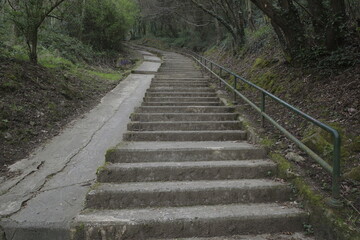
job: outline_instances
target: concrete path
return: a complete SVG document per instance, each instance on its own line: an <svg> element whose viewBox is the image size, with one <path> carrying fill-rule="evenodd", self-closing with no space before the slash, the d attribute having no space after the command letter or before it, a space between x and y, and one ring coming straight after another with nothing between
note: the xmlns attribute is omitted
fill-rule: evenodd
<svg viewBox="0 0 360 240"><path fill-rule="evenodd" d="M101 100L100 104L88 113L72 123L61 133L44 146L36 150L30 157L19 162L10 167L11 171L20 173L18 176L6 182L1 183L0 190L0 205L1 227L5 233L0 234L0 239L53 240L60 239L68 239L70 222L82 210L85 197L91 185L95 182L97 168L105 163L105 153L108 148L116 144L121 140L130 116L136 106L140 105L146 90L149 86L154 73L158 70L161 64L153 61L160 59L149 52L141 52L149 61L145 61L137 68L147 75L131 74Z"/></svg>

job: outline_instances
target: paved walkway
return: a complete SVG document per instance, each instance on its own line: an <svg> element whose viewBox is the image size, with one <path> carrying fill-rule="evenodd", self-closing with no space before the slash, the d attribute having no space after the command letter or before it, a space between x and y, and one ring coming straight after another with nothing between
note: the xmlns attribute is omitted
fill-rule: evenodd
<svg viewBox="0 0 360 240"><path fill-rule="evenodd" d="M149 61L145 61L137 69L147 74L131 74L103 98L98 106L77 120L70 123L64 131L42 147L38 149L28 158L13 165L9 168L15 172L20 172L19 176L9 181L1 183L0 190L0 207L1 225L6 233L6 239L47 240L68 239L69 227L72 220L82 209L86 194L91 186L95 181L97 168L104 164L106 150L110 147L116 145L121 140L126 128L130 115L141 102L146 90L149 86L154 73L160 68L160 63L155 63L154 60L161 60L149 52L141 52Z"/></svg>

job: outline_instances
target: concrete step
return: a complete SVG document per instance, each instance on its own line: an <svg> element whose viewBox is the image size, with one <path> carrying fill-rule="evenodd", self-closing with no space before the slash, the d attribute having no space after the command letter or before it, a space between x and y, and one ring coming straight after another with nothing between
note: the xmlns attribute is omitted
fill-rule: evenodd
<svg viewBox="0 0 360 240"><path fill-rule="evenodd" d="M142 106L222 106L223 104L223 103L219 101L214 101L216 102L144 102L143 101Z"/></svg>
<svg viewBox="0 0 360 240"><path fill-rule="evenodd" d="M150 162L183 162L192 161L196 162L201 161L217 161L240 160L262 159L266 157L266 153L265 149L256 147L245 142L226 141L222 142L208 141L210 142L123 142L116 147L108 151L106 155L106 161L114 163L127 163Z"/></svg>
<svg viewBox="0 0 360 240"><path fill-rule="evenodd" d="M124 141L170 141L174 142L175 141L230 141L245 140L247 139L247 135L246 131L238 130L231 130L225 131L227 130L218 131L212 130L214 131L133 131L135 132L127 131L123 136Z"/></svg>
<svg viewBox="0 0 360 240"><path fill-rule="evenodd" d="M214 102L219 101L219 98L217 97L144 97L144 102Z"/></svg>
<svg viewBox="0 0 360 240"><path fill-rule="evenodd" d="M179 131L196 131L219 130L238 130L242 128L241 122L237 121L195 121L185 122L174 121L170 122L132 122L128 124L128 131L166 131L172 130Z"/></svg>
<svg viewBox="0 0 360 240"><path fill-rule="evenodd" d="M286 184L265 179L242 179L238 180L222 180L200 181L153 182L123 183L124 184L107 183L101 184L88 193L86 201L86 208L97 209L118 209L131 208L154 207L178 207L183 206L206 205L228 204L239 203L263 203L273 201L279 202L288 201L290 197L291 188Z"/></svg>
<svg viewBox="0 0 360 240"><path fill-rule="evenodd" d="M150 106L146 106L144 107L139 107L135 109L136 114L137 113L232 113L236 110L235 109L234 107L221 106L181 106L175 107L171 106L160 106L154 107Z"/></svg>
<svg viewBox="0 0 360 240"><path fill-rule="evenodd" d="M209 81L209 78L205 76L206 77L176 77L170 76L170 77L166 79L166 78L164 79L162 75L158 75L162 77L160 78L158 78L157 75L153 78L153 80L157 80L172 81L176 81L174 80L181 81L185 81L189 82L198 81Z"/></svg>
<svg viewBox="0 0 360 240"><path fill-rule="evenodd" d="M176 79L172 80L164 79L155 79L151 82L154 84L164 84L162 83L167 84L171 83L184 84L186 87L186 84L207 84L210 82L206 80L201 80L185 81Z"/></svg>
<svg viewBox="0 0 360 240"><path fill-rule="evenodd" d="M164 83L157 83L155 82L150 84L150 88L159 87L195 87L200 88L198 87L204 88L209 87L209 84L207 83L178 83L174 82Z"/></svg>
<svg viewBox="0 0 360 240"><path fill-rule="evenodd" d="M287 232L285 233L274 233L270 234L252 235L242 235L228 236L210 237L206 237L202 238L202 237L189 238L185 238L167 239L168 240L316 240L312 237L299 232ZM148 239L151 240L165 240L163 239Z"/></svg>
<svg viewBox="0 0 360 240"><path fill-rule="evenodd" d="M168 67L164 66L165 67L161 67L158 72L160 73L164 73L164 72L168 73L179 72L181 73L186 72L195 72L200 70L196 69L192 66L187 66L175 68L173 68L169 66Z"/></svg>
<svg viewBox="0 0 360 240"><path fill-rule="evenodd" d="M176 75L177 74L186 74L185 78L186 77L189 77L189 75L196 74L202 74L202 72L200 70L193 67L190 67L186 66L185 68L181 67L177 68L168 68L168 71L166 73L170 75L172 74ZM160 70L164 70L161 68L160 68L157 74L157 75L161 75L165 73L164 72ZM182 70L185 69L187 70Z"/></svg>
<svg viewBox="0 0 360 240"><path fill-rule="evenodd" d="M86 212L76 217L72 240L119 239L175 238L201 236L204 237L225 236L229 236L237 234L255 234L281 232L297 232L303 230L303 224L308 222L308 218L307 214L300 210L295 208L290 208L285 205L260 203L262 204L241 204L225 205L203 206L159 208L128 209L120 210L94 210Z"/></svg>
<svg viewBox="0 0 360 240"><path fill-rule="evenodd" d="M236 160L230 160L228 161L208 161L186 162L155 162L133 163L110 163L99 170L97 177L98 182L106 183L117 182L143 182L166 181L214 180L247 179L263 178L275 175L276 171L276 164L269 160L244 160L240 161Z"/></svg>
<svg viewBox="0 0 360 240"><path fill-rule="evenodd" d="M238 115L237 113L134 113L129 117L133 121L148 122L165 121L232 121L237 119Z"/></svg>
<svg viewBox="0 0 360 240"><path fill-rule="evenodd" d="M198 78L203 79L204 77L201 73L195 74L185 74L187 73L179 74L173 74L167 73L161 74L157 73L156 75L156 79L169 79L167 80L174 79L180 79L189 78L193 79Z"/></svg>
<svg viewBox="0 0 360 240"><path fill-rule="evenodd" d="M211 88L207 87L196 87L192 88L180 87L157 87L155 88L150 88L146 91L149 92L215 92L215 90Z"/></svg>
<svg viewBox="0 0 360 240"><path fill-rule="evenodd" d="M187 93L183 92L147 92L145 96L148 97L215 97L217 96L216 93L198 92Z"/></svg>

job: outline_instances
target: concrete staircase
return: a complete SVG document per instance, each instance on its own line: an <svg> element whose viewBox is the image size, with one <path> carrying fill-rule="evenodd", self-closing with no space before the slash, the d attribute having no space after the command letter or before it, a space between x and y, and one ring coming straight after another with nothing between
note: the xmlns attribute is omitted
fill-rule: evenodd
<svg viewBox="0 0 360 240"><path fill-rule="evenodd" d="M106 156L106 165L98 170L98 182L87 195L85 210L75 220L73 231L73 239L184 239L267 239L270 235L276 239L307 239L301 234L280 235L284 232L301 232L307 220L307 214L289 204L291 190L287 184L270 180L276 171L276 165L266 158L266 151L246 142L247 134L242 128L233 107L223 106L213 89L209 88L207 80L188 58L174 53L165 53L163 64L147 92L142 106L138 107L133 114L123 141L114 149L109 150Z"/></svg>

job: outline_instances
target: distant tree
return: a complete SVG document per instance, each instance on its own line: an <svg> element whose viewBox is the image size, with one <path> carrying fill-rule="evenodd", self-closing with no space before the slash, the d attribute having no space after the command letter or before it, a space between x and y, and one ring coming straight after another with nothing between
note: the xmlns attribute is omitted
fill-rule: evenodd
<svg viewBox="0 0 360 240"><path fill-rule="evenodd" d="M62 3L67 0L6 0L11 8L10 13L11 19L15 24L17 28L24 36L28 47L29 57L30 61L37 64L37 55L38 35L39 29L43 23L46 18Z"/></svg>
<svg viewBox="0 0 360 240"><path fill-rule="evenodd" d="M222 1L224 0L212 0L208 1L194 0L190 0L195 6L201 9L208 14L213 17L221 24L226 28L231 35L234 41L234 49L235 49L243 45L245 41L245 17L244 13L246 8L244 1L230 0Z"/></svg>
<svg viewBox="0 0 360 240"><path fill-rule="evenodd" d="M121 43L126 37L129 31L135 23L138 13L138 7L133 0L87 0L83 14L82 31L83 29L82 40L92 45L98 49L119 49Z"/></svg>

